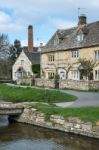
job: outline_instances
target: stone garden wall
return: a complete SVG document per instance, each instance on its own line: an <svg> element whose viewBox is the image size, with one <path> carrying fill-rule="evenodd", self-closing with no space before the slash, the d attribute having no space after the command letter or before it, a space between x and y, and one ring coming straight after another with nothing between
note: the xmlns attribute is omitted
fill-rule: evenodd
<svg viewBox="0 0 99 150"><path fill-rule="evenodd" d="M16 117L12 118L18 122L30 124L36 125L47 128L58 130L66 132L71 133L82 135L90 137L98 138L99 140L99 121L98 121L94 123L89 122L85 122L76 117L69 117L67 118L60 116L55 115L47 116L43 113L42 113L35 109L31 108L25 108L22 114L18 117Z"/></svg>
<svg viewBox="0 0 99 150"><path fill-rule="evenodd" d="M59 80L59 88L62 89L67 89L82 90L97 89L99 89L99 81L85 81L81 80L79 81L75 80L77 81L73 80ZM33 79L31 78L21 78L17 80L17 84L28 85L33 85L37 86L40 87L55 88L55 80L51 79L41 79L39 78L35 79L35 80L34 84L33 83Z"/></svg>
<svg viewBox="0 0 99 150"><path fill-rule="evenodd" d="M59 88L62 89L69 89L82 90L97 89L99 89L99 81L87 81L79 80L81 81L69 80L60 80L59 83ZM46 80L42 79L36 79L36 83L35 86L44 87L48 87L55 88L55 80L50 80L44 79Z"/></svg>
<svg viewBox="0 0 99 150"><path fill-rule="evenodd" d="M35 86L43 87L47 87L54 88L55 87L54 80L46 79L35 79Z"/></svg>
<svg viewBox="0 0 99 150"><path fill-rule="evenodd" d="M30 85L31 87L32 83L32 80L34 79L30 78L20 78L15 82L19 85Z"/></svg>

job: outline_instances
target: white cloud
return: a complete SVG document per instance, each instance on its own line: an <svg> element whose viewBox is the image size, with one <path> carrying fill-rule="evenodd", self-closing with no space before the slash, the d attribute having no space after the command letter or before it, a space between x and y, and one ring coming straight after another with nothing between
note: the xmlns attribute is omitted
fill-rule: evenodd
<svg viewBox="0 0 99 150"><path fill-rule="evenodd" d="M1 11L0 12L0 24L3 24L11 22L11 17L7 14Z"/></svg>
<svg viewBox="0 0 99 150"><path fill-rule="evenodd" d="M76 26L78 24L76 22L67 20L64 19L64 20L60 18L54 18L49 20L50 24L51 26L51 24L55 26L60 29L69 28Z"/></svg>
<svg viewBox="0 0 99 150"><path fill-rule="evenodd" d="M27 46L28 45L28 41L26 40L21 40L21 46Z"/></svg>
<svg viewBox="0 0 99 150"><path fill-rule="evenodd" d="M27 38L23 36L23 38L22 39L23 32L27 32L26 29L29 24L31 24L35 26L35 29L39 30L39 33L37 34L41 34L42 32L42 36L46 36L47 39L47 36L48 32L53 32L58 28L68 28L77 25L77 17L78 13L77 9L78 7L85 8L87 9L81 9L80 13L86 13L87 12L89 22L91 22L95 20L98 20L99 8L99 0L89 0L44 0L1 0L0 3L0 31L5 32L6 32L10 35L15 33L15 36L19 33L21 37L21 40L23 40ZM40 35L35 35L38 36Z"/></svg>
<svg viewBox="0 0 99 150"><path fill-rule="evenodd" d="M34 46L37 47L35 46L40 46L40 42L41 44L42 42L43 46L47 43L41 41L35 40L34 41ZM28 42L26 38L25 40L21 40L21 45L24 46L28 46Z"/></svg>

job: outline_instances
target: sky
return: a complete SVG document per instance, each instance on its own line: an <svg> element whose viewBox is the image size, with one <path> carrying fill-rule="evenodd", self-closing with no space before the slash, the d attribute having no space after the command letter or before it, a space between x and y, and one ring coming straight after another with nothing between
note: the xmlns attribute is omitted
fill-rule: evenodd
<svg viewBox="0 0 99 150"><path fill-rule="evenodd" d="M1 33L7 34L11 43L13 44L14 40L17 39L21 41L22 46L26 46L27 44L27 33L28 25L33 25L34 42L35 46L39 46L40 42L45 44L51 37L55 32L58 29L64 29L73 27L77 25L78 21L78 16L81 14L85 14L87 17L87 21L88 23L92 22L99 21L99 0L0 0L0 33L3 34ZM79 10L78 12L78 8L82 8Z"/></svg>

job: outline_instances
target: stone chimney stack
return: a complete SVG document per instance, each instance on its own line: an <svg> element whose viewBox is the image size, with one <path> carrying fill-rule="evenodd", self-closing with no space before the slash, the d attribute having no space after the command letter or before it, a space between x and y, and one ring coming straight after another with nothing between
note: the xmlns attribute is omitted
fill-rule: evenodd
<svg viewBox="0 0 99 150"><path fill-rule="evenodd" d="M87 24L87 17L83 14L79 16L79 20L78 25L82 25Z"/></svg>
<svg viewBox="0 0 99 150"><path fill-rule="evenodd" d="M28 50L29 52L33 52L33 29L32 25L29 25L28 28Z"/></svg>

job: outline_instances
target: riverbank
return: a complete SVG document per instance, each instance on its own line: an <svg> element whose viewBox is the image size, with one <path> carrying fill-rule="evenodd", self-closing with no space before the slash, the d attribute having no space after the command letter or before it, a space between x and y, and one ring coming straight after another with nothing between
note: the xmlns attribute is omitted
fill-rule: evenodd
<svg viewBox="0 0 99 150"><path fill-rule="evenodd" d="M98 120L94 122L88 121L84 121L80 119L78 118L80 117L64 117L66 116L51 114L53 115L46 115L45 113L41 112L37 109L32 107L26 107L21 115L17 117L13 117L14 120L18 122L29 124L40 126L44 128L47 128L55 130L63 131L68 133L72 133L80 135L84 135L85 136L99 139L99 122Z"/></svg>

